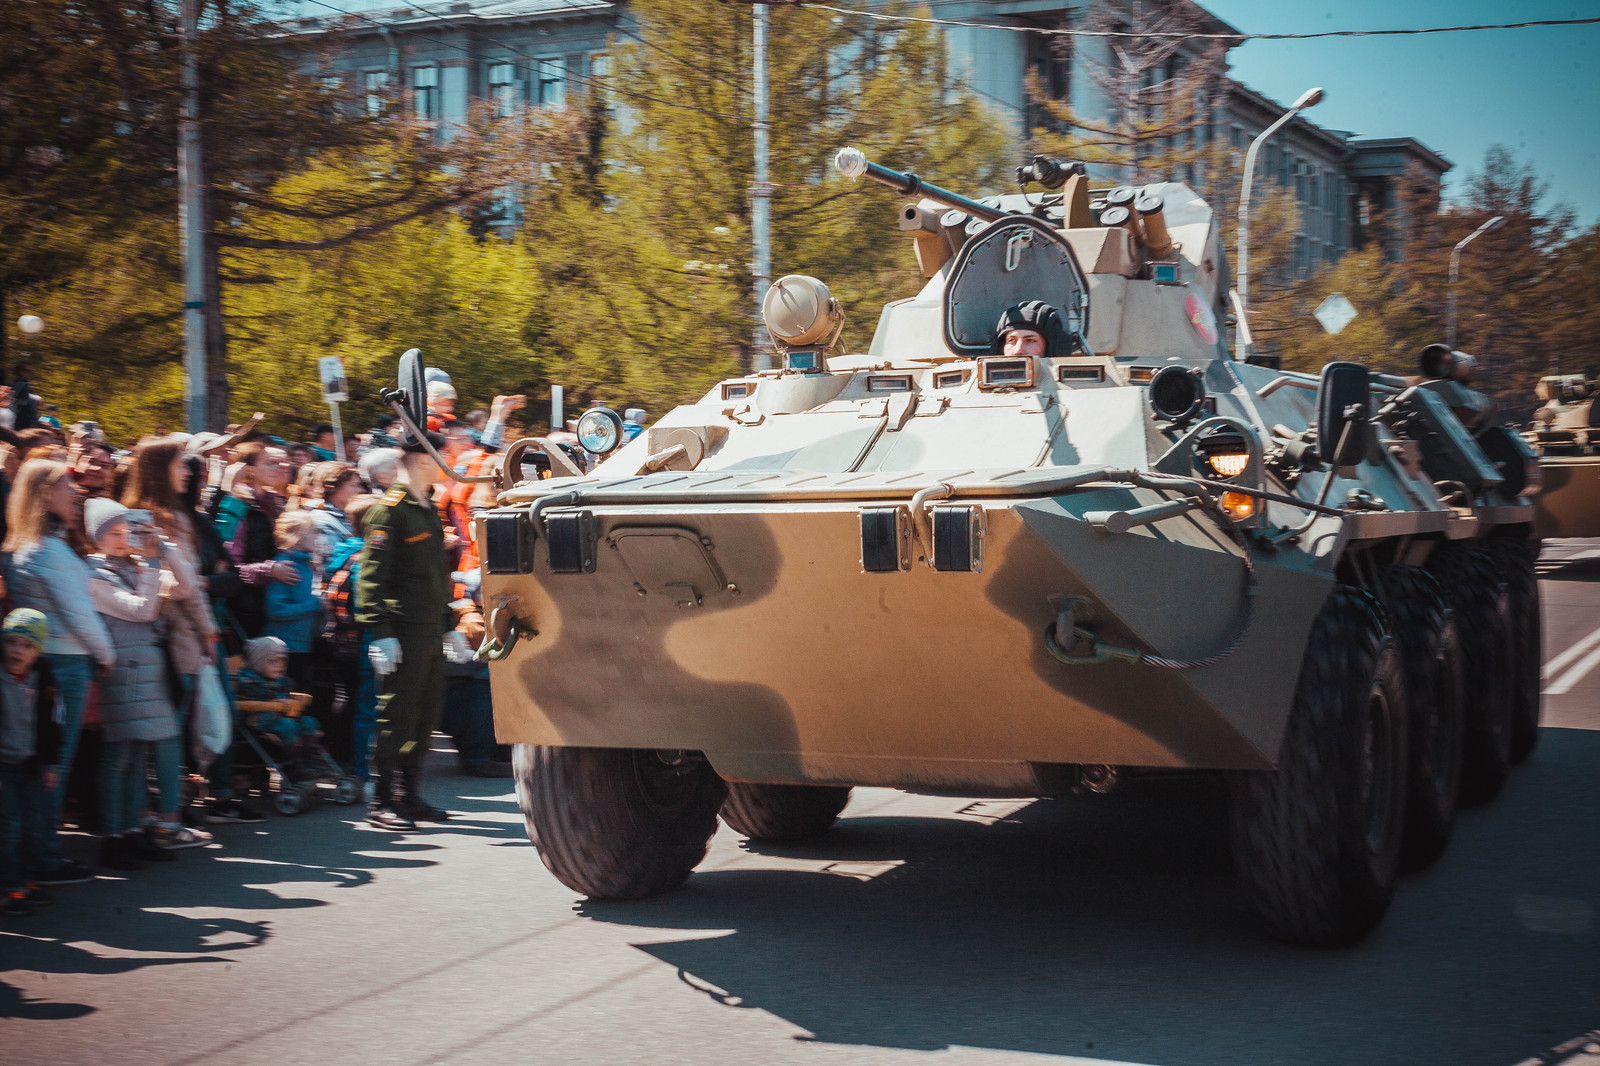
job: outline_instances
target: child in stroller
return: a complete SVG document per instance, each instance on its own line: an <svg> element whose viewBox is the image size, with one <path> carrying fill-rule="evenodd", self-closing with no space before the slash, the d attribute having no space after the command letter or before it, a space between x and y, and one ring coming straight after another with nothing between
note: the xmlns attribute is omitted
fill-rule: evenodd
<svg viewBox="0 0 1600 1066"><path fill-rule="evenodd" d="M312 698L308 694L292 692L288 676L289 652L284 641L271 635L247 641L243 647L245 664L233 678L234 696L245 726L255 738L279 750L281 764L276 766L282 781L273 804L282 815L297 814L309 800L318 794L321 783L333 786L335 802L348 803L357 798L355 784L344 777L341 769L320 744L321 728L316 719L304 713Z"/></svg>

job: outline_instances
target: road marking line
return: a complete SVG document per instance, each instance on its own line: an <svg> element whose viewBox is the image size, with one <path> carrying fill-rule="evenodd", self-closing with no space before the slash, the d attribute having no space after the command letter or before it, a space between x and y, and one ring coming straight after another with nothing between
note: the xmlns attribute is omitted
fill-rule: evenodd
<svg viewBox="0 0 1600 1066"><path fill-rule="evenodd" d="M1542 673L1543 679L1548 681L1563 670L1572 662L1587 654L1595 647L1600 645L1600 627L1546 663Z"/></svg>
<svg viewBox="0 0 1600 1066"><path fill-rule="evenodd" d="M1593 906L1583 899L1523 894L1515 898L1514 911L1522 926L1532 931L1577 936L1585 935L1593 931L1595 914Z"/></svg>
<svg viewBox="0 0 1600 1066"><path fill-rule="evenodd" d="M1600 664L1600 647L1596 647L1584 658L1544 690L1546 694L1553 695L1565 694Z"/></svg>

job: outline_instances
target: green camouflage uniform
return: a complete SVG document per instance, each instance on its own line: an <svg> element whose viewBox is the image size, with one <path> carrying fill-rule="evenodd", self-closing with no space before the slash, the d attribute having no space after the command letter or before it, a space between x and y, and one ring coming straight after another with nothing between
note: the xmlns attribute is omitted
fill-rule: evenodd
<svg viewBox="0 0 1600 1066"><path fill-rule="evenodd" d="M378 732L373 766L382 775L420 765L442 710L444 683L443 634L452 627L449 573L444 552L442 524L435 508L418 502L398 483L367 513L355 595L355 621L369 628L373 639L398 638L402 655L396 671L379 677Z"/></svg>

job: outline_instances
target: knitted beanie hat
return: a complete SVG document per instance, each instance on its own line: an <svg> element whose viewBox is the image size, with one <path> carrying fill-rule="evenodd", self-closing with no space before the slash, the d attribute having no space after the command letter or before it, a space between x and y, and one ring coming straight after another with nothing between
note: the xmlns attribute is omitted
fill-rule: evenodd
<svg viewBox="0 0 1600 1066"><path fill-rule="evenodd" d="M112 499L101 497L92 497L85 504L84 513L85 531L90 540L97 545L102 535L116 523L125 520L129 510Z"/></svg>
<svg viewBox="0 0 1600 1066"><path fill-rule="evenodd" d="M265 636L247 641L243 647L244 657L249 668L259 674L264 672L274 659L288 655L287 644L281 639L274 636Z"/></svg>
<svg viewBox="0 0 1600 1066"><path fill-rule="evenodd" d="M5 637L16 637L29 641L42 652L45 648L48 636L49 626L46 616L37 610L26 608L17 608L6 615L3 624L3 633Z"/></svg>
<svg viewBox="0 0 1600 1066"><path fill-rule="evenodd" d="M457 400L457 394L450 381L431 381L426 387L427 399L430 404L442 400Z"/></svg>

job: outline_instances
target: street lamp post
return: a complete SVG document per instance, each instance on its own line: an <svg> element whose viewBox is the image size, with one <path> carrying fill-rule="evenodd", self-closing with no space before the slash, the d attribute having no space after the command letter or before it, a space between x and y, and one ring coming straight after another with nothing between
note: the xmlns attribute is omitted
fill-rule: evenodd
<svg viewBox="0 0 1600 1066"><path fill-rule="evenodd" d="M1500 227L1504 221L1504 216L1494 216L1485 221L1475 230L1456 244L1452 250L1449 267L1448 286L1448 304L1446 346L1454 351L1456 338L1457 308L1457 284L1459 276L1459 263L1461 253L1466 246L1481 234Z"/></svg>
<svg viewBox="0 0 1600 1066"><path fill-rule="evenodd" d="M1249 331L1244 319L1248 305L1249 209L1254 166L1260 146L1301 111L1317 104L1325 97L1322 88L1312 88L1303 93L1286 112L1253 140L1246 153L1239 206L1238 262L1235 288L1238 300L1237 310L1241 328L1236 329L1235 357L1241 362L1246 358L1246 336Z"/></svg>
<svg viewBox="0 0 1600 1066"><path fill-rule="evenodd" d="M771 282L771 199L773 188L768 175L769 136L767 43L769 13L767 3L759 2L753 5L754 154L754 178L751 189L751 225L753 244L753 274L755 313L755 348L752 370L768 370L771 365L771 341L762 312L763 301Z"/></svg>

